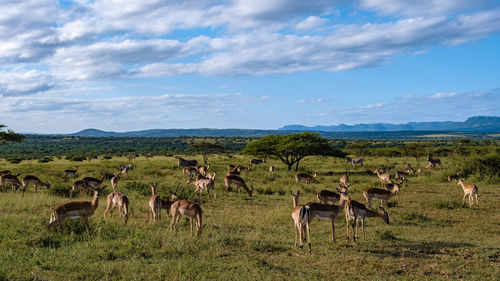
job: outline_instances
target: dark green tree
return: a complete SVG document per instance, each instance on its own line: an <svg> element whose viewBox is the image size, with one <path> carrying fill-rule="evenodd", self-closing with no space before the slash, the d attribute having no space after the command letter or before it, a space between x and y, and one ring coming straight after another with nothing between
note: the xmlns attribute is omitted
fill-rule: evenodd
<svg viewBox="0 0 500 281"><path fill-rule="evenodd" d="M5 130L6 126L1 124L0 125L0 145L6 145L10 144L14 142L21 142L25 140L25 136L20 134L14 133L13 131L9 130Z"/></svg>
<svg viewBox="0 0 500 281"><path fill-rule="evenodd" d="M333 147L328 141L328 140L314 133L305 132L283 136L284 135L269 135L257 140L248 143L241 153L262 157L272 157L280 160L287 165L289 172L292 168L295 164L295 170L298 171L300 162L304 157L316 155L321 156L345 157L345 153Z"/></svg>
<svg viewBox="0 0 500 281"><path fill-rule="evenodd" d="M200 141L190 144L191 148L195 149L201 153L205 164L208 164L208 160L211 154L213 154L219 152L223 152L225 148L224 146L216 143L205 141Z"/></svg>

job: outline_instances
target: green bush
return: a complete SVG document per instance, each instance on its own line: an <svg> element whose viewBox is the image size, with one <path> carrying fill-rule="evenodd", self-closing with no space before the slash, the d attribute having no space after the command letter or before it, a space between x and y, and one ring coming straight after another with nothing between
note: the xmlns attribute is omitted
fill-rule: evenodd
<svg viewBox="0 0 500 281"><path fill-rule="evenodd" d="M37 161L40 163L47 163L52 161L54 160L50 157L41 157L43 158L39 158Z"/></svg>
<svg viewBox="0 0 500 281"><path fill-rule="evenodd" d="M8 161L8 162L13 164L17 164L23 161L23 159L19 158L7 158L6 161Z"/></svg>

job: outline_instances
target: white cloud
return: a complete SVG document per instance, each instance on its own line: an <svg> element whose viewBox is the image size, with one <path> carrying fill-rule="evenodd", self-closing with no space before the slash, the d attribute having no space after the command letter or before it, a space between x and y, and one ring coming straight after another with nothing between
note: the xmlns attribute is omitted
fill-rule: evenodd
<svg viewBox="0 0 500 281"><path fill-rule="evenodd" d="M328 19L323 18L315 16L310 16L308 17L297 24L296 27L297 30L307 30L315 28L322 26L328 22Z"/></svg>
<svg viewBox="0 0 500 281"><path fill-rule="evenodd" d="M306 99L302 99L300 100L299 100L295 103L300 104L305 103L308 101Z"/></svg>
<svg viewBox="0 0 500 281"><path fill-rule="evenodd" d="M359 2L361 7L365 9L375 10L383 14L401 14L407 16L438 15L444 15L482 6L486 1L480 0L476 1L464 0L421 0L417 1L411 0L360 0Z"/></svg>
<svg viewBox="0 0 500 281"><path fill-rule="evenodd" d="M376 104L372 104L364 106L362 106L359 108L364 109L379 108L384 106L386 104L382 103L378 103Z"/></svg>
<svg viewBox="0 0 500 281"><path fill-rule="evenodd" d="M457 93L456 92L452 92L446 93L441 92L430 96L431 99L441 99L445 98L456 97L457 95Z"/></svg>

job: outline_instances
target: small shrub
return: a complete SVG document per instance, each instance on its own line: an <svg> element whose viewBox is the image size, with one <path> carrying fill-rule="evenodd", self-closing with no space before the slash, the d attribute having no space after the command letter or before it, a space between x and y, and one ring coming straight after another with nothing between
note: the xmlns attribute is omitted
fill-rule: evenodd
<svg viewBox="0 0 500 281"><path fill-rule="evenodd" d="M52 161L54 160L50 157L42 157L44 158L39 158L37 161L40 163L47 163Z"/></svg>
<svg viewBox="0 0 500 281"><path fill-rule="evenodd" d="M387 230L383 231L376 231L377 238L383 241L394 241L399 239L395 237L390 230Z"/></svg>
<svg viewBox="0 0 500 281"><path fill-rule="evenodd" d="M49 194L51 194L64 197L69 197L69 192L70 194L71 187L67 186L59 185L54 185L48 190Z"/></svg>
<svg viewBox="0 0 500 281"><path fill-rule="evenodd" d="M8 162L13 164L17 164L21 162L22 162L23 159L19 158L7 158L6 161L8 161Z"/></svg>
<svg viewBox="0 0 500 281"><path fill-rule="evenodd" d="M404 222L404 224L415 224L426 223L432 220L428 217L422 214L415 211L409 211L404 213L403 213L401 217Z"/></svg>
<svg viewBox="0 0 500 281"><path fill-rule="evenodd" d="M443 210L449 210L461 208L465 208L465 205L463 205L460 203L456 201L446 200L448 201L432 201L426 204L428 206Z"/></svg>

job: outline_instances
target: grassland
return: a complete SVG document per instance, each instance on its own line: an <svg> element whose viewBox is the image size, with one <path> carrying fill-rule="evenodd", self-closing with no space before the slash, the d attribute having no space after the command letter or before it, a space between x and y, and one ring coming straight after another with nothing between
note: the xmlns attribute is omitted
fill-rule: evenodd
<svg viewBox="0 0 500 281"><path fill-rule="evenodd" d="M245 193L222 192L227 163L248 164L247 156L211 158L211 168L219 172L216 181L217 201L193 194L194 186L186 183L173 157L138 158L134 160L135 168L126 179L120 181L118 189L130 198L132 215L126 227L117 215L103 219L105 196L101 197L96 214L90 218L91 238L87 237L82 220L68 220L55 231L49 231L46 227L52 207L70 200L66 197L72 182L62 179L64 169L72 167L73 163L63 160L43 164L25 161L16 165L0 161L0 168L36 175L52 183L52 190L35 192L31 186L23 199L20 192L0 192L0 280L294 280L498 280L500 275L500 196L498 186L484 183L472 178L465 180L479 185L479 207L463 207L461 203L463 193L460 187L445 180L450 159L443 159L443 169L411 177L397 198L391 199L389 211L391 223L387 226L380 218L369 218L366 223L367 239L347 243L345 220L342 213L336 221L336 243L331 242L331 228L328 222L314 221L311 226L312 253L294 248L294 232L291 218L292 200L288 190L302 189L300 202L315 201L315 193L321 189L334 189L342 172L349 171L351 180L350 197L363 203L362 189L381 184L372 172L375 167L394 165L400 168L409 161L415 167L425 167L423 158L419 163L409 158L368 158L364 168L352 168L340 159L312 157L305 159L301 165L305 170L321 172L317 183L294 187L293 172L288 172L283 164L271 161L260 167L255 167L242 177L256 188L251 199ZM183 219L176 234L170 232L168 219L164 211L162 223L152 224L147 222L148 204L151 182L159 183L159 194L166 198L169 191L176 190L179 196L198 202L203 207L203 233L198 237L190 237L188 221ZM127 163L125 157L81 163L78 176L99 176L99 172L115 173L117 165ZM269 164L276 165L276 174L273 179L267 170ZM80 199L90 200L90 196L81 193Z"/></svg>

